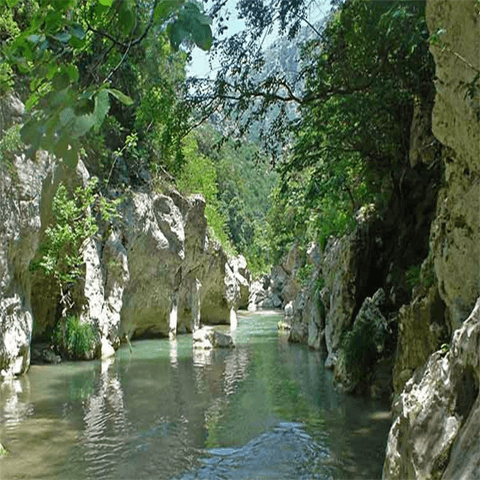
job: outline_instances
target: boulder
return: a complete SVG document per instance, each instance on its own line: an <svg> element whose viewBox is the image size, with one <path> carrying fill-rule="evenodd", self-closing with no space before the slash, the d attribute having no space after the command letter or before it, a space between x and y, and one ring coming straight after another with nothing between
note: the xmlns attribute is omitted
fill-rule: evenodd
<svg viewBox="0 0 480 480"><path fill-rule="evenodd" d="M242 255L229 259L229 264L235 276L237 282L239 286L239 292L240 296L239 303L239 308L245 309L248 308L249 303L250 291L251 275L249 271L247 265L246 260Z"/></svg>
<svg viewBox="0 0 480 480"><path fill-rule="evenodd" d="M439 479L461 479L474 478L478 472L479 452L479 427L478 416L480 412L479 388L480 370L480 297L470 316L454 334L451 347L442 351L438 351L431 355L423 368L419 369L406 384L404 389L394 402L394 422L389 433L383 479L388 480L399 480L407 478Z"/></svg>
<svg viewBox="0 0 480 480"><path fill-rule="evenodd" d="M232 337L229 333L216 331L214 327L208 326L203 326L193 332L192 336L194 349L206 349L206 350L214 348L234 348L234 343Z"/></svg>
<svg viewBox="0 0 480 480"><path fill-rule="evenodd" d="M307 343L308 339L308 324L297 322L292 324L290 331L289 341L293 343Z"/></svg>
<svg viewBox="0 0 480 480"><path fill-rule="evenodd" d="M282 301L278 295L274 293L270 294L266 299L259 303L260 307L268 309L273 308L281 308L282 304Z"/></svg>

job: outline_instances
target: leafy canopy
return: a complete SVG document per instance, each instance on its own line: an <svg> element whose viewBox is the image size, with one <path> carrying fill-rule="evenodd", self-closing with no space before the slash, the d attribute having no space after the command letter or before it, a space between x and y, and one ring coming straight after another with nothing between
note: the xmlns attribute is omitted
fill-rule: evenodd
<svg viewBox="0 0 480 480"><path fill-rule="evenodd" d="M211 19L202 12L200 5L192 1L176 0L157 0L138 2L131 0L100 1L56 0L27 0L28 8L17 0L3 0L2 22L5 30L0 55L0 88L4 91L13 87L16 75L28 79L28 95L26 106L30 114L21 132L23 141L30 146L31 156L40 148L48 150L72 166L77 165L79 140L92 129L99 128L110 109L112 99L128 106L133 103L133 99L118 89L112 87L116 72L123 67L138 46L143 44L150 31L165 31L173 48L177 50L183 41L189 41L204 49L209 49L212 43ZM106 70L101 68L101 64L109 66Z"/></svg>

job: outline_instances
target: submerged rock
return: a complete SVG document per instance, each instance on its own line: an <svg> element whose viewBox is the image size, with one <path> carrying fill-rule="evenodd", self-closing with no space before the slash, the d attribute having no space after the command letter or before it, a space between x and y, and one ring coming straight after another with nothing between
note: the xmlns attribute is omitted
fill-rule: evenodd
<svg viewBox="0 0 480 480"><path fill-rule="evenodd" d="M235 345L232 337L229 333L216 331L214 327L204 326L194 331L192 336L194 349L201 349L224 348L233 348Z"/></svg>
<svg viewBox="0 0 480 480"><path fill-rule="evenodd" d="M290 331L289 341L295 343L306 343L308 339L308 324L296 322L292 324Z"/></svg>
<svg viewBox="0 0 480 480"><path fill-rule="evenodd" d="M36 344L31 347L31 364L57 364L62 362L61 357L54 352L51 345L44 343L39 343L41 344Z"/></svg>

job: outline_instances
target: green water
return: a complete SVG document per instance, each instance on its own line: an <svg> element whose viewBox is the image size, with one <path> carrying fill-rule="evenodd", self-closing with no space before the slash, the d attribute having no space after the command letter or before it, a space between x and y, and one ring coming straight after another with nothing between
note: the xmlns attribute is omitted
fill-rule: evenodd
<svg viewBox="0 0 480 480"><path fill-rule="evenodd" d="M119 350L115 361L68 363L53 366L33 366L25 377L0 383L0 441L10 453L0 460L0 478L6 479L216 479L380 479L389 424L388 406L339 394L333 387L330 372L323 369L320 355L302 346L288 344L285 336L277 332L276 324L280 317L272 314L246 314L239 317L235 349L209 352L192 352L191 335L184 335L172 342L167 339L134 342L132 354L127 347Z"/></svg>

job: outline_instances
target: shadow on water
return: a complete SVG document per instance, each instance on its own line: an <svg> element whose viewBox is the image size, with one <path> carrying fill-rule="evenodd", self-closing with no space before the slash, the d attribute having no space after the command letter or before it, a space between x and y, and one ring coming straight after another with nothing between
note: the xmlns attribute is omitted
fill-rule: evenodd
<svg viewBox="0 0 480 480"><path fill-rule="evenodd" d="M33 366L28 375L1 384L0 415L0 441L10 453L0 460L1 478L124 479L221 479L277 479L294 478L305 479L380 478L386 439L390 422L386 407L366 400L340 395L333 387L330 372L325 370L320 355L301 346L289 344L276 330L278 315L249 315L240 317L239 328L235 333L237 346L234 350L192 351L191 336L184 335L175 340L144 340L133 343L133 354L127 349L118 350L115 362L66 363L55 366Z"/></svg>

